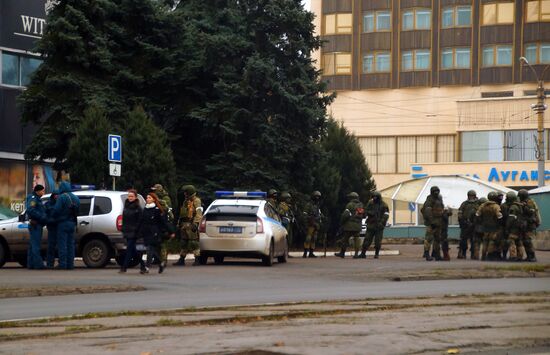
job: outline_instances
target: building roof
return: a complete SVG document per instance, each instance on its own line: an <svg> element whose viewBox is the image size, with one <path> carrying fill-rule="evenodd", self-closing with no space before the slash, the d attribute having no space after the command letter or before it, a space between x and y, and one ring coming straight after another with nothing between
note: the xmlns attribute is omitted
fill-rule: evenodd
<svg viewBox="0 0 550 355"><path fill-rule="evenodd" d="M538 187L540 188L533 189L529 191L529 194L538 194L549 193L550 191L550 185L545 185L547 186Z"/></svg>
<svg viewBox="0 0 550 355"><path fill-rule="evenodd" d="M462 202L467 199L467 192L470 190L475 190L478 197L486 197L488 193L492 191L506 193L513 190L500 185L494 184L481 180L466 176L458 175L438 175L436 176L430 176L417 179L411 179L387 188L381 191L383 197L389 199L419 204L423 204L430 192L431 186L438 186L445 205L451 208L455 209L459 208Z"/></svg>

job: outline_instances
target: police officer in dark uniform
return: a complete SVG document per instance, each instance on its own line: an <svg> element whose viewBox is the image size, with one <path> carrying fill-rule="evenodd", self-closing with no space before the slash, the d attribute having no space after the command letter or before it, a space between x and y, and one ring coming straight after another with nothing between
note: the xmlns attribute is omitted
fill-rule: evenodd
<svg viewBox="0 0 550 355"><path fill-rule="evenodd" d="M70 184L64 180L59 187L59 196L55 205L53 208L53 216L58 223L57 228L58 236L57 234L58 242L59 262L58 269L65 269L69 270L74 269L75 245L74 235L76 229L77 217L80 204L79 198L72 193Z"/></svg>
<svg viewBox="0 0 550 355"><path fill-rule="evenodd" d="M45 208L40 198L45 194L45 187L41 185L36 185L33 190L33 193L27 196L26 201L26 213L29 219L29 232L30 234L29 245L27 253L27 265L28 269L44 269L45 267L40 252L43 227L47 224L48 220Z"/></svg>
<svg viewBox="0 0 550 355"><path fill-rule="evenodd" d="M48 231L47 242L47 251L46 266L50 269L54 267L55 258L57 246L57 223L54 219L53 213L53 209L56 203L59 194L59 190L54 190L51 195L49 199L45 204L45 208L48 218L48 222L46 226Z"/></svg>

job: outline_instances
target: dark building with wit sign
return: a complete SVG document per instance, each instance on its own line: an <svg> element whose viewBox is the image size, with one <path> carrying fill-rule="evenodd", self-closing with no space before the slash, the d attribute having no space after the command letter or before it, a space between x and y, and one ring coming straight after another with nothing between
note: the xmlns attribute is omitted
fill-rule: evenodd
<svg viewBox="0 0 550 355"><path fill-rule="evenodd" d="M29 82L32 74L42 62L39 54L33 51L37 40L41 38L46 26L46 0L0 0L0 153L0 219L4 215L9 214L9 210L18 212L22 210L25 196L33 185L40 183L49 188L53 185L53 173L49 165L29 163L24 161L24 152L37 128L23 125L16 101L17 97Z"/></svg>

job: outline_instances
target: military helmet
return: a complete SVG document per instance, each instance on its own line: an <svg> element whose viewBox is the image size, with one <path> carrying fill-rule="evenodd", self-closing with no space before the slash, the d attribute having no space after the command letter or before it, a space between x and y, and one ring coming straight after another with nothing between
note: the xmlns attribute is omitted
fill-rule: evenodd
<svg viewBox="0 0 550 355"><path fill-rule="evenodd" d="M482 196L479 200L480 203L482 204L488 201L487 198L483 197Z"/></svg>
<svg viewBox="0 0 550 355"><path fill-rule="evenodd" d="M472 196L475 197L477 196L477 194L475 190L469 190L467 193L468 197Z"/></svg>
<svg viewBox="0 0 550 355"><path fill-rule="evenodd" d="M440 191L439 187L437 186L432 186L430 189L430 194L434 194L437 191L438 194Z"/></svg>
<svg viewBox="0 0 550 355"><path fill-rule="evenodd" d="M350 199L358 199L359 197L359 195L355 192L351 192L346 196Z"/></svg>
<svg viewBox="0 0 550 355"><path fill-rule="evenodd" d="M379 191L375 191L372 193L372 197L375 198L375 197L379 199L381 198L381 193Z"/></svg>
<svg viewBox="0 0 550 355"><path fill-rule="evenodd" d="M524 189L522 189L518 191L518 196L521 201L523 201L527 199L529 195L528 191Z"/></svg>
<svg viewBox="0 0 550 355"><path fill-rule="evenodd" d="M513 191L509 191L506 195L506 201L509 202L513 202L517 201L517 196L515 192Z"/></svg>
<svg viewBox="0 0 550 355"><path fill-rule="evenodd" d="M269 189L268 192L268 197L272 197L272 196L274 197L278 195L278 191L275 189Z"/></svg>
<svg viewBox="0 0 550 355"><path fill-rule="evenodd" d="M498 196L496 192L494 191L492 191L488 193L487 197L489 201L496 201Z"/></svg>
<svg viewBox="0 0 550 355"><path fill-rule="evenodd" d="M281 195L281 199L286 201L291 199L291 194L287 192L283 192Z"/></svg>
<svg viewBox="0 0 550 355"><path fill-rule="evenodd" d="M322 195L320 191L315 191L312 193L312 197L316 198L314 197L320 198Z"/></svg>
<svg viewBox="0 0 550 355"><path fill-rule="evenodd" d="M181 189L182 191L189 195L192 195L196 193L196 190L194 186L192 185L185 185L181 187Z"/></svg>

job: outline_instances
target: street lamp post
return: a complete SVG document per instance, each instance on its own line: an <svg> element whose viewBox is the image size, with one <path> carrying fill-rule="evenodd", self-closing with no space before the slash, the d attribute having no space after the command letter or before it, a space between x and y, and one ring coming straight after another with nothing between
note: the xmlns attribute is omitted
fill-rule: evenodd
<svg viewBox="0 0 550 355"><path fill-rule="evenodd" d="M527 65L533 72L538 82L537 89L537 103L531 106L535 113L537 113L538 122L537 129L537 149L538 171L538 187L544 186L545 182L545 156L544 133L544 113L546 109L545 100L546 96L545 95L544 83L543 79L546 72L550 67L550 65L545 67L540 77L538 75L534 68L529 63L525 57L520 57L520 61Z"/></svg>

